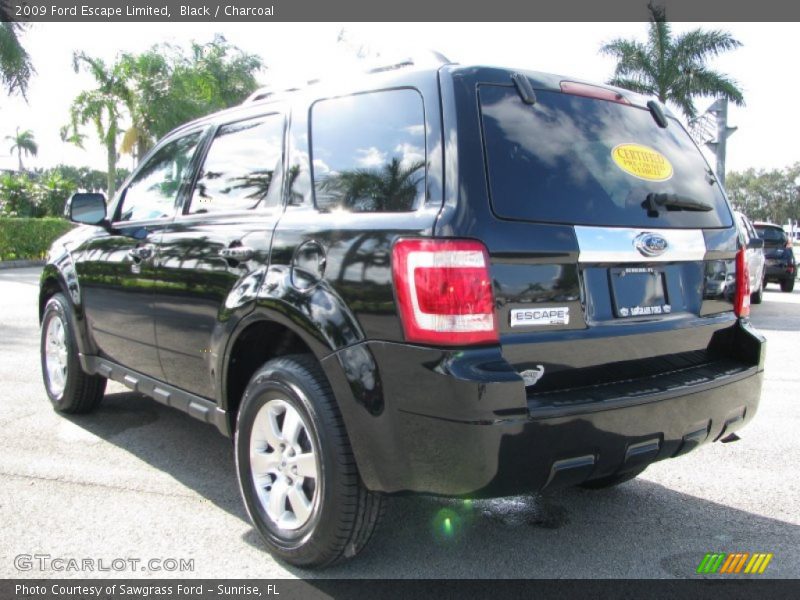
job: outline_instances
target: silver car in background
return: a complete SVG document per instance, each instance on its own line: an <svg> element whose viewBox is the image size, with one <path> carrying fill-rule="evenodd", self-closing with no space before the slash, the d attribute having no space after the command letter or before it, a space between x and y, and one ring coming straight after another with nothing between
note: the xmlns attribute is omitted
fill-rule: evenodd
<svg viewBox="0 0 800 600"><path fill-rule="evenodd" d="M744 243L750 278L751 304L760 304L763 298L765 259L764 252L764 240L759 238L750 220L742 213L738 211L734 211L736 219L736 224Z"/></svg>

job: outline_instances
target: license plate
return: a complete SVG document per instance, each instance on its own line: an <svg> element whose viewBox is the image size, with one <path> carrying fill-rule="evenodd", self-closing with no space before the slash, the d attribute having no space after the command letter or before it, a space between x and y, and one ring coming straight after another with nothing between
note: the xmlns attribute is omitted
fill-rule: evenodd
<svg viewBox="0 0 800 600"><path fill-rule="evenodd" d="M637 317L670 314L672 309L667 296L665 278L663 271L648 266L638 268L617 268L609 270L610 286L616 316L622 318Z"/></svg>

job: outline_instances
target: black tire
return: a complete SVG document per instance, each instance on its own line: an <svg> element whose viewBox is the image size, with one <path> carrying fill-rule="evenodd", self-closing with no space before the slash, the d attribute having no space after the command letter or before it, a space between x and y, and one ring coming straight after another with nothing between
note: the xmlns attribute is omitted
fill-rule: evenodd
<svg viewBox="0 0 800 600"><path fill-rule="evenodd" d="M40 346L40 354L44 388L55 410L62 413L79 414L91 412L98 406L103 397L107 381L104 377L85 373L80 366L70 305L63 294L57 293L49 299L45 307L42 320ZM65 375L65 381L62 385L52 381L47 366L48 329L55 319L59 319L64 335L64 344L66 352L66 369L61 370Z"/></svg>
<svg viewBox="0 0 800 600"><path fill-rule="evenodd" d="M583 488L593 490L600 490L614 487L631 480L635 478L643 472L647 468L645 467L640 469L616 474L601 478L591 480L578 484Z"/></svg>
<svg viewBox="0 0 800 600"><path fill-rule="evenodd" d="M301 567L325 567L355 555L367 544L384 511L384 496L367 490L360 478L341 416L327 380L315 359L308 355L291 355L269 361L253 375L244 393L238 413L235 437L235 453L240 490L251 521L262 536L273 555L293 565ZM282 471L266 475L257 483L251 469L251 436L254 444L258 444L258 428L254 428L256 418L263 419L266 405L275 406L284 403L283 424L290 411L285 405L294 409L304 421L294 450L299 453L301 443L307 446L303 451L313 450L317 457L310 516L306 522L294 529L281 527L266 511L264 495L277 488L280 478L281 491L297 486L307 498L310 493L306 478L288 473L287 458L289 449L280 444L279 462L269 463ZM264 442L263 452L273 460L278 449L272 447L272 443ZM277 505L294 515L292 499L288 497ZM281 424L280 440L286 440Z"/></svg>
<svg viewBox="0 0 800 600"><path fill-rule="evenodd" d="M764 285L762 280L759 289L751 294L751 304L761 304L763 300L763 291Z"/></svg>
<svg viewBox="0 0 800 600"><path fill-rule="evenodd" d="M789 293L793 291L794 287L795 281L793 277L787 278L782 280L780 284L782 292Z"/></svg>

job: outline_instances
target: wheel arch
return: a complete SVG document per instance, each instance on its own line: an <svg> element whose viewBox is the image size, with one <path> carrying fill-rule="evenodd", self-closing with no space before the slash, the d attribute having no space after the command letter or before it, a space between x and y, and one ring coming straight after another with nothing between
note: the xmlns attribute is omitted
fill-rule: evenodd
<svg viewBox="0 0 800 600"><path fill-rule="evenodd" d="M94 354L94 348L88 333L87 324L84 316L78 284L71 260L65 264L46 263L40 279L38 306L38 317L41 324L47 303L56 293L62 293L65 297L70 310L70 316L75 334L79 353L84 354Z"/></svg>
<svg viewBox="0 0 800 600"><path fill-rule="evenodd" d="M52 268L48 271L47 266L41 277L40 284L38 306L38 313L39 323L41 324L44 314L44 310L47 303L55 294L60 292L68 296L66 287L58 273L51 265L47 265Z"/></svg>
<svg viewBox="0 0 800 600"><path fill-rule="evenodd" d="M252 375L267 361L278 357L293 354L310 354L318 361L332 352L333 348L315 326L301 313L293 311L276 311L258 307L239 322L230 337L221 356L219 388L219 407L225 411L230 435L235 432L236 417L243 393Z"/></svg>

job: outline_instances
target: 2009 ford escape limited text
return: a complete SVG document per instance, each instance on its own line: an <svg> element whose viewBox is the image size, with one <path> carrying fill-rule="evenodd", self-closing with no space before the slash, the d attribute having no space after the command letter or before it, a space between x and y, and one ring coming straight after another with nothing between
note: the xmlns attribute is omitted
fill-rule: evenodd
<svg viewBox="0 0 800 600"><path fill-rule="evenodd" d="M47 392L57 411L76 413L95 409L110 378L207 422L234 439L238 479L248 514L275 556L298 566L324 566L359 552L371 537L387 494L407 492L470 497L508 495L570 485L606 487L634 477L654 461L681 455L704 443L726 438L755 415L760 396L766 341L748 323L750 292L743 247L724 193L695 144L665 106L629 92L534 72L447 64L388 69L354 81L311 85L300 91L255 94L243 105L188 124L167 135L141 163L108 206L100 194L75 194L66 207L72 220L84 224L54 243L41 280L42 366Z"/></svg>

